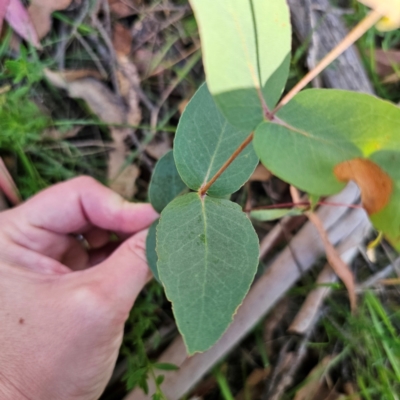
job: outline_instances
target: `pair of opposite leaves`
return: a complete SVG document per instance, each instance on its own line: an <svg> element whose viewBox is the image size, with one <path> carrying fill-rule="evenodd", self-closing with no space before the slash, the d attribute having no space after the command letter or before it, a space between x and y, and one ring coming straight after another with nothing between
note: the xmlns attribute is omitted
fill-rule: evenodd
<svg viewBox="0 0 400 400"><path fill-rule="evenodd" d="M395 203L399 196L399 175L396 168L400 152L400 140L397 128L400 122L400 111L392 104L367 95L335 90L309 90L302 92L278 112L273 122L263 120L265 108L273 109L287 80L290 58L290 26L288 9L284 0L243 2L239 0L192 0L201 35L208 87L202 86L188 105L180 121L174 145L174 157L179 175L188 187L196 191L211 178L249 133L254 130L254 148L249 145L212 186L204 198L195 193L180 196L163 210L156 238L153 228L153 242L157 241L158 272L172 303L177 323L190 353L206 350L221 336L248 290L256 270L258 253L256 236L249 222L238 206L222 198L238 189L249 177L257 162L254 149L265 166L284 180L314 195L328 195L340 191L344 185L341 180L355 179L363 189L363 199L372 215L373 222L395 242L399 239L399 213ZM157 167L152 180L153 189L157 174Z"/></svg>

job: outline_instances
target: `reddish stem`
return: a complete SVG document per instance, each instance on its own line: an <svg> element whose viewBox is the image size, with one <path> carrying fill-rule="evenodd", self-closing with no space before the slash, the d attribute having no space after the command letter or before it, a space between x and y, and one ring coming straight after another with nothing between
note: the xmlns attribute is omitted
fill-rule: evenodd
<svg viewBox="0 0 400 400"><path fill-rule="evenodd" d="M204 196L212 185L222 174L230 165L237 157L248 145L252 140L253 138L253 131L239 146L235 151L210 180L200 187L199 191L198 192L200 196Z"/></svg>

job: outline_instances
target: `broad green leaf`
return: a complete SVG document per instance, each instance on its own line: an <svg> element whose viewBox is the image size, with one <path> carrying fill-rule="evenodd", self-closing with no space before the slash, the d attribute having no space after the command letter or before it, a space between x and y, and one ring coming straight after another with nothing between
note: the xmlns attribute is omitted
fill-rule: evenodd
<svg viewBox="0 0 400 400"><path fill-rule="evenodd" d="M160 220L156 220L150 227L146 239L146 257L150 268L156 280L160 282L158 273L157 264L158 257L156 251L156 231L159 221Z"/></svg>
<svg viewBox="0 0 400 400"><path fill-rule="evenodd" d="M375 226L386 233L393 242L400 246L400 209L398 205L400 201L400 177L398 173L400 146L400 109L394 105L370 95L338 90L311 89L301 92L290 102L277 113L277 123L262 123L255 132L254 147L263 164L277 176L307 192L322 196L338 192L346 183L339 181L338 167L348 167L345 173L360 186L363 193L363 202ZM368 205L364 200L372 201L374 207ZM384 198L385 193L388 197L387 202Z"/></svg>
<svg viewBox="0 0 400 400"><path fill-rule="evenodd" d="M303 214L302 210L294 208L290 209L283 208L281 209L273 209L255 210L250 212L250 217L251 217L257 220L264 221L270 221L274 220L279 219L285 216L298 216Z"/></svg>
<svg viewBox="0 0 400 400"><path fill-rule="evenodd" d="M372 222L377 229L384 232L387 237L396 248L398 250L400 250L400 151L379 151L371 155L371 160L383 168L383 170L387 172L394 182L394 189L390 203L383 209L379 212L370 216Z"/></svg>
<svg viewBox="0 0 400 400"><path fill-rule="evenodd" d="M179 195L189 190L188 189L177 171L172 150L165 154L162 158L159 159L154 169L149 188L149 200L156 211L160 213L170 201Z"/></svg>
<svg viewBox="0 0 400 400"><path fill-rule="evenodd" d="M189 353L204 351L211 347L220 337L231 322L234 314L248 291L257 269L259 252L257 236L249 220L238 205L227 200L205 196L202 200L197 193L191 193L177 198L166 207L162 213L157 233L158 272L168 298L172 302L175 318L179 329L182 334Z"/></svg>
<svg viewBox="0 0 400 400"><path fill-rule="evenodd" d="M198 190L202 185L210 180L237 148L248 136L249 132L236 128L229 124L217 107L205 84L203 84L190 101L180 119L174 142L174 156L177 169L184 182L193 190ZM211 187L208 193L213 196L222 197L237 191L250 177L258 163L258 159L250 143Z"/></svg>
<svg viewBox="0 0 400 400"><path fill-rule="evenodd" d="M285 0L190 0L199 26L205 69L209 88L216 102L231 124L252 131L264 118L262 102L266 103L270 110L274 107L280 96L287 80L290 62L291 40L291 28L288 7Z"/></svg>

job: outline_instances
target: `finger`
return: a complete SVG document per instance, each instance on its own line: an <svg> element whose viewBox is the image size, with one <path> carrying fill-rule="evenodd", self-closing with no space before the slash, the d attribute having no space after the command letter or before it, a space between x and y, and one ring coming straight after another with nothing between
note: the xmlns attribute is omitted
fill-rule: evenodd
<svg viewBox="0 0 400 400"><path fill-rule="evenodd" d="M39 272L45 274L66 274L71 272L71 270L57 260L38 253L15 244L8 246L7 247L6 251L0 251L0 261L6 265L8 265L19 268L25 268L35 272Z"/></svg>
<svg viewBox="0 0 400 400"><path fill-rule="evenodd" d="M19 207L14 209L16 218L23 218L30 225L57 233L78 233L86 230L93 226L106 230L132 233L142 230L151 224L159 216L149 204L136 204L126 201L116 193L89 177L80 177L54 186L40 193Z"/></svg>
<svg viewBox="0 0 400 400"><path fill-rule="evenodd" d="M151 274L147 264L145 252L145 244L147 233L147 229L133 236L127 240L106 260L91 270L93 277L96 281L98 286L98 290L102 292L104 297L112 301L116 308L116 312L121 313L125 317L127 317L136 297L144 286L151 278Z"/></svg>

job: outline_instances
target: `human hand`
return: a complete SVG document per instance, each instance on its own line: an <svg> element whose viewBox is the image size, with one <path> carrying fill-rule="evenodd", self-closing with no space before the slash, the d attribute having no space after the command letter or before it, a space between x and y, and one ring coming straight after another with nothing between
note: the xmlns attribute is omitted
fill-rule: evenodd
<svg viewBox="0 0 400 400"><path fill-rule="evenodd" d="M112 373L123 336L123 327L136 297L150 276L144 251L146 234L145 228L158 216L149 204L133 204L125 201L115 193L88 177L81 177L49 188L16 208L0 213L0 399L5 400L11 399L50 400L95 400L101 395ZM135 234L125 241L113 252L115 244L109 242L110 230L123 237ZM92 250L88 251L75 236L79 234L83 235Z"/></svg>

